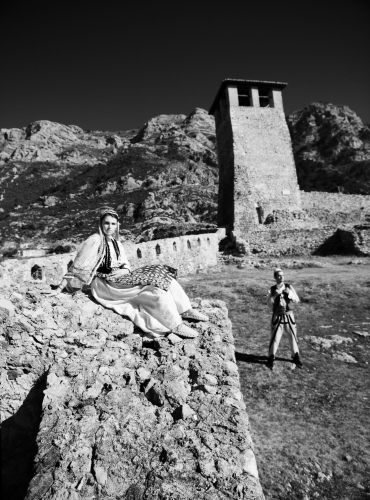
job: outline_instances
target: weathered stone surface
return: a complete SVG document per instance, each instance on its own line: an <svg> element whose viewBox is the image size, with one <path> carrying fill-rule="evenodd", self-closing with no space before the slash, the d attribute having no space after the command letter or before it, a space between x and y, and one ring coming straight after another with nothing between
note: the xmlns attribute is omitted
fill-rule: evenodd
<svg viewBox="0 0 370 500"><path fill-rule="evenodd" d="M4 315L13 316L14 314L14 306L11 301L10 301L6 299L0 298L0 315Z"/></svg>
<svg viewBox="0 0 370 500"><path fill-rule="evenodd" d="M344 345L346 346L351 344L354 342L351 338L338 335L330 335L326 337L305 336L305 339L309 341L314 349L330 353L333 358L339 361L350 363L357 363L355 357L348 353L344 352L330 352L330 350L339 345Z"/></svg>
<svg viewBox="0 0 370 500"><path fill-rule="evenodd" d="M292 138L299 183L302 189L309 191L334 191L341 190L346 193L361 194L369 194L369 184L368 171L370 163L370 129L368 125L363 124L359 116L347 106L337 105L329 103L315 102L294 113L287 118Z"/></svg>
<svg viewBox="0 0 370 500"><path fill-rule="evenodd" d="M357 331L353 331L353 333L361 337L370 337L370 333L365 331L359 331L355 330Z"/></svg>
<svg viewBox="0 0 370 500"><path fill-rule="evenodd" d="M335 359L343 362L352 363L358 363L356 359L351 355L347 353L341 352L343 353L333 353L332 356Z"/></svg>
<svg viewBox="0 0 370 500"><path fill-rule="evenodd" d="M196 325L200 333L197 339L172 342L166 338L150 340L135 333L129 321L95 304L83 293L47 298L40 294L35 283L21 288L25 298L21 298L13 317L5 316L1 351L3 395L3 457L6 474L4 486L7 500L30 500L100 498L202 499L263 498L258 478L245 408L240 391L239 379L234 359L231 325L224 302L195 300L196 307L211 317L210 322ZM4 286L0 292L7 301L12 291ZM96 325L88 329L81 317ZM24 323L25 319L34 330L31 335ZM55 322L60 330L44 326ZM19 293L20 287L15 284L13 292ZM65 334L56 337L59 330Z"/></svg>

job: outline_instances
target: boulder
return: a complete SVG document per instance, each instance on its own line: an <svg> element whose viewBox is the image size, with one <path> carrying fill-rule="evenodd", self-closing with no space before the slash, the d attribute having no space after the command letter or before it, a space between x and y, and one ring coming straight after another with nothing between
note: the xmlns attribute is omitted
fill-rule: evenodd
<svg viewBox="0 0 370 500"><path fill-rule="evenodd" d="M11 316L9 317L14 316L15 308L12 302L11 301L4 298L0 298L0 315Z"/></svg>

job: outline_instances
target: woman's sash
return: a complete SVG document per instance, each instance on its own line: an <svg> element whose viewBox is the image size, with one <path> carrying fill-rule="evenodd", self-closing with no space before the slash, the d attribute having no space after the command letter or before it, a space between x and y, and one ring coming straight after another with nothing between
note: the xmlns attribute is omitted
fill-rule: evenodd
<svg viewBox="0 0 370 500"><path fill-rule="evenodd" d="M103 278L109 283L114 283L126 286L149 285L155 286L163 290L168 291L170 285L173 279L177 279L177 271L178 270L166 265L147 265L137 269L130 274L117 277L116 278L110 274L96 273L97 277Z"/></svg>

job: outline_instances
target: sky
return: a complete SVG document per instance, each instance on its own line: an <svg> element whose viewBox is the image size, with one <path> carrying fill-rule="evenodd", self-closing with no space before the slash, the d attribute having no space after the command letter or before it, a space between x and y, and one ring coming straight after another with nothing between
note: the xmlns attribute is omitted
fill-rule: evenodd
<svg viewBox="0 0 370 500"><path fill-rule="evenodd" d="M0 95L0 128L24 127L37 119L77 125L85 129L117 131L141 127L148 119L161 114L188 114L196 107L209 109L223 78L235 78L289 82L283 93L285 113L289 114L315 101L322 101L347 105L366 123L370 122L370 88L369 39L370 0L254 0L229 0L225 2L205 0L110 1L96 2L81 0L29 0L5 3L2 7Z"/></svg>

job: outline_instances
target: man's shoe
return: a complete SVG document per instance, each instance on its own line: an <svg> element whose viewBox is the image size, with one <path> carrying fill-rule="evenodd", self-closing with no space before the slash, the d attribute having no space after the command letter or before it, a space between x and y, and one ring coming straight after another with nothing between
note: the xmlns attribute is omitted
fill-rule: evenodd
<svg viewBox="0 0 370 500"><path fill-rule="evenodd" d="M266 366L271 370L273 370L273 368L275 357L274 355L270 355L266 363Z"/></svg>
<svg viewBox="0 0 370 500"><path fill-rule="evenodd" d="M209 321L209 317L206 315L205 315L194 309L190 309L181 314L181 315L183 319L199 321L203 321L205 322Z"/></svg>
<svg viewBox="0 0 370 500"><path fill-rule="evenodd" d="M297 351L293 357L293 361L296 366L300 369L304 368L303 367L303 364L300 359L299 353Z"/></svg>
<svg viewBox="0 0 370 500"><path fill-rule="evenodd" d="M198 336L198 332L195 330L189 327L183 323L179 324L176 328L172 330L173 333L180 337L185 338L195 338Z"/></svg>

